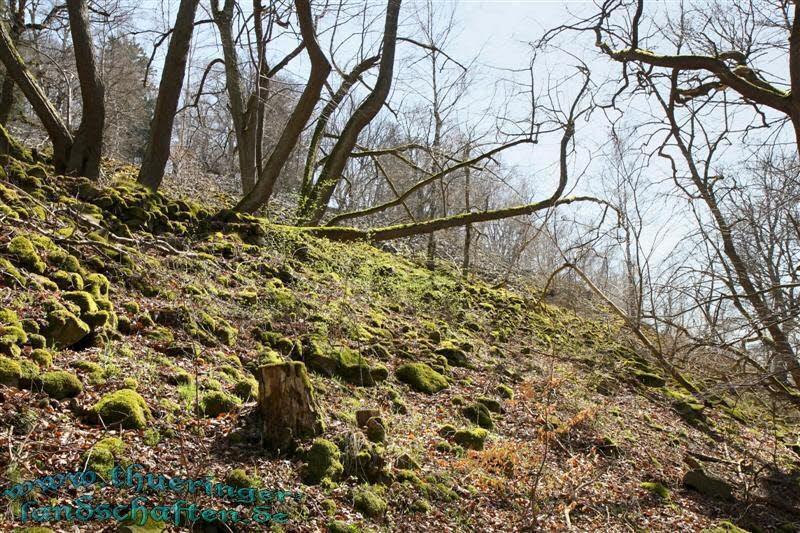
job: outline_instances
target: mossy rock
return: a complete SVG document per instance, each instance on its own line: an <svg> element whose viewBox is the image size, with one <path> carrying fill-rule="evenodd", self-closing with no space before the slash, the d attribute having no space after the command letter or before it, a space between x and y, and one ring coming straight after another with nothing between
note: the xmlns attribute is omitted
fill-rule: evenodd
<svg viewBox="0 0 800 533"><path fill-rule="evenodd" d="M453 437L456 443L465 448L479 451L484 449L485 443L488 433L485 429L477 428L470 429L464 429L456 431Z"/></svg>
<svg viewBox="0 0 800 533"><path fill-rule="evenodd" d="M123 441L116 437L109 437L101 440L85 453L83 460L89 470L93 470L104 478L108 479L112 470L117 463L122 462L125 450L125 445Z"/></svg>
<svg viewBox="0 0 800 533"><path fill-rule="evenodd" d="M465 351L460 348L450 341L444 341L435 351L436 354L444 356L449 364L460 367L470 367L468 357Z"/></svg>
<svg viewBox="0 0 800 533"><path fill-rule="evenodd" d="M341 520L334 520L325 525L330 533L361 533L362 530L358 526L349 524Z"/></svg>
<svg viewBox="0 0 800 533"><path fill-rule="evenodd" d="M484 404L476 402L462 410L462 413L466 418L480 427L486 429L492 429L494 425L491 415L491 413Z"/></svg>
<svg viewBox="0 0 800 533"><path fill-rule="evenodd" d="M192 377L189 373L182 369L176 367L165 374L165 380L169 383L173 385L187 385L193 381Z"/></svg>
<svg viewBox="0 0 800 533"><path fill-rule="evenodd" d="M502 405L498 400L484 397L480 397L476 399L476 402L481 404L487 408L490 412L495 413L502 413Z"/></svg>
<svg viewBox="0 0 800 533"><path fill-rule="evenodd" d="M79 307L82 316L87 313L96 312L98 309L97 304L91 293L84 291L71 291L69 292L62 293L62 298L65 300L73 303Z"/></svg>
<svg viewBox="0 0 800 533"><path fill-rule="evenodd" d="M0 356L0 385L15 387L19 386L20 379L22 372L19 362L4 356Z"/></svg>
<svg viewBox="0 0 800 533"><path fill-rule="evenodd" d="M649 372L634 370L634 376L637 381L645 386L657 388L664 387L666 384L666 379L659 375Z"/></svg>
<svg viewBox="0 0 800 533"><path fill-rule="evenodd" d="M353 496L354 508L365 516L374 519L380 518L385 514L387 507L386 501L369 486L363 486L355 490Z"/></svg>
<svg viewBox="0 0 800 533"><path fill-rule="evenodd" d="M39 274L43 274L46 269L46 264L42 259L30 239L21 235L13 238L7 245L7 250L16 264L32 272Z"/></svg>
<svg viewBox="0 0 800 533"><path fill-rule="evenodd" d="M5 336L0 336L0 354L11 356L13 358L17 358L21 353L21 349L16 343L16 338L10 334Z"/></svg>
<svg viewBox="0 0 800 533"><path fill-rule="evenodd" d="M124 377L122 384L122 388L134 390L134 391L138 389L139 385L138 380L132 377L126 377L125 379Z"/></svg>
<svg viewBox="0 0 800 533"><path fill-rule="evenodd" d="M35 362L42 368L48 368L52 366L53 360L53 356L51 352L43 348L37 348L32 351L29 356L31 360Z"/></svg>
<svg viewBox="0 0 800 533"><path fill-rule="evenodd" d="M723 480L708 475L699 469L689 470L685 475L682 482L686 486L706 496L723 500L730 501L734 500L732 486Z"/></svg>
<svg viewBox="0 0 800 533"><path fill-rule="evenodd" d="M212 390L202 395L198 406L201 413L207 417L216 417L222 414L235 411L241 404L240 400L236 397L219 390Z"/></svg>
<svg viewBox="0 0 800 533"><path fill-rule="evenodd" d="M308 485L315 485L321 483L324 479L335 480L343 473L343 466L340 461L341 455L337 446L332 442L326 439L320 438L316 438L305 457L305 464L303 468L302 475L303 482Z"/></svg>
<svg viewBox="0 0 800 533"><path fill-rule="evenodd" d="M238 468L240 469L235 469L229 472L225 479L225 483L230 486L237 488L256 488L260 486L260 481L256 478L248 475L244 469Z"/></svg>
<svg viewBox="0 0 800 533"><path fill-rule="evenodd" d="M369 440L374 443L383 443L386 439L386 429L385 424L381 418L377 417L371 417L366 424L366 433Z"/></svg>
<svg viewBox="0 0 800 533"><path fill-rule="evenodd" d="M49 396L58 400L77 396L82 392L83 386L80 380L75 374L66 371L56 370L57 371L47 372L40 377L43 389Z"/></svg>
<svg viewBox="0 0 800 533"><path fill-rule="evenodd" d="M46 338L42 335L32 333L28 335L28 345L32 347L34 350L38 349L42 349L46 347L46 342L47 344Z"/></svg>
<svg viewBox="0 0 800 533"><path fill-rule="evenodd" d="M646 490L655 495L659 498L664 501L669 501L671 497L671 493L669 489L659 482L640 482L640 487Z"/></svg>
<svg viewBox="0 0 800 533"><path fill-rule="evenodd" d="M72 313L64 309L56 309L47 314L48 323L43 332L46 338L48 338L53 345L64 347L70 346L78 342L90 333L91 329L88 325Z"/></svg>
<svg viewBox="0 0 800 533"><path fill-rule="evenodd" d="M14 344L22 345L28 342L28 335L21 326L21 324L17 325L0 326L0 337L12 337Z"/></svg>
<svg viewBox="0 0 800 533"><path fill-rule="evenodd" d="M396 376L402 382L407 384L414 390L428 394L432 394L440 391L449 386L447 379L443 376L424 363L408 363L403 365L396 370Z"/></svg>
<svg viewBox="0 0 800 533"><path fill-rule="evenodd" d="M33 387L34 384L38 382L40 371L39 366L33 361L29 359L20 359L19 362L21 370L19 382L20 387L29 389Z"/></svg>
<svg viewBox="0 0 800 533"><path fill-rule="evenodd" d="M714 526L710 528L703 529L700 533L749 533L748 531L737 526L729 521L723 521L718 523Z"/></svg>
<svg viewBox="0 0 800 533"><path fill-rule="evenodd" d="M243 400L254 399L258 399L258 381L252 378L246 378L238 381L234 386L233 391L236 396Z"/></svg>
<svg viewBox="0 0 800 533"><path fill-rule="evenodd" d="M128 389L123 389L105 395L92 407L91 412L94 418L101 420L106 426L115 426L119 425L127 429L145 429L152 415L143 397L135 391Z"/></svg>

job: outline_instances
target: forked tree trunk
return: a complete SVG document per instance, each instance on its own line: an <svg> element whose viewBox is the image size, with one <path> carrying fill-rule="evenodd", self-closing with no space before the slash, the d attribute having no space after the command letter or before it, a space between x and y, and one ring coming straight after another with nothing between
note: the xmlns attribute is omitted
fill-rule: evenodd
<svg viewBox="0 0 800 533"><path fill-rule="evenodd" d="M265 446L274 450L286 450L291 448L296 440L308 438L321 434L324 429L320 413L304 363L295 361L265 365L258 369L257 374L259 383L258 408L261 416L262 432Z"/></svg>

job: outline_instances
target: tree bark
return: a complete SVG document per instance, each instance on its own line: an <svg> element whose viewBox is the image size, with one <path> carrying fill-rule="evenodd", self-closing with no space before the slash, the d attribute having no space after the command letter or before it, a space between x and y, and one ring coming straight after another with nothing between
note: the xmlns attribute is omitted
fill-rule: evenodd
<svg viewBox="0 0 800 533"><path fill-rule="evenodd" d="M138 177L138 182L154 191L158 189L163 179L166 164L169 158L173 125L184 80L189 49L193 32L195 15L199 0L181 0L163 68L153 119L151 124L147 146Z"/></svg>
<svg viewBox="0 0 800 533"><path fill-rule="evenodd" d="M311 70L308 82L302 94L268 160L255 186L239 203L234 209L245 212L254 212L266 204L271 196L276 181L297 143L319 100L325 82L331 70L330 64L318 43L309 0L294 0L303 41L311 62Z"/></svg>
<svg viewBox="0 0 800 533"><path fill-rule="evenodd" d="M53 162L56 172L61 173L66 171L68 158L74 141L73 137L60 115L28 69L15 47L6 25L4 22L0 22L0 58L6 69L7 75L11 77L29 101L39 119L44 127L53 146Z"/></svg>
<svg viewBox="0 0 800 533"><path fill-rule="evenodd" d="M323 432L323 425L320 413L304 363L295 361L262 366L257 372L259 384L258 401L258 408L261 416L262 434L265 446L274 450L288 450L293 446L296 440L313 437Z"/></svg>
<svg viewBox="0 0 800 533"><path fill-rule="evenodd" d="M221 11L218 0L212 0L211 4L213 19L219 30L223 53L226 77L226 85L237 144L239 166L242 186L244 194L249 193L255 185L256 175L256 136L257 130L255 120L257 113L255 102L255 94L245 100L241 74L236 51L232 28L234 0L226 0Z"/></svg>
<svg viewBox="0 0 800 533"><path fill-rule="evenodd" d="M361 132L373 119L384 104L391 88L393 76L399 14L402 0L389 0L384 31L379 72L374 88L369 95L349 119L326 161L318 180L299 214L300 223L307 225L317 225L325 212L332 194L341 177L343 171Z"/></svg>
<svg viewBox="0 0 800 533"><path fill-rule="evenodd" d="M70 27L82 97L82 118L67 161L66 173L80 175L95 180L99 177L102 152L105 115L104 86L97 72L90 31L86 0L67 0L67 7L70 23Z"/></svg>

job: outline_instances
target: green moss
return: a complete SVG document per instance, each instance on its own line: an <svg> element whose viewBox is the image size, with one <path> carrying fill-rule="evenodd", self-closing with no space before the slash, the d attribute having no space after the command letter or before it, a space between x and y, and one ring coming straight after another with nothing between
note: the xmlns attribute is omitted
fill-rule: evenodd
<svg viewBox="0 0 800 533"><path fill-rule="evenodd" d="M488 433L485 429L477 428L465 429L456 431L453 437L456 443L457 443L465 448L475 450L483 450Z"/></svg>
<svg viewBox="0 0 800 533"><path fill-rule="evenodd" d="M634 370L634 376L637 381L645 386L658 388L666 386L666 380L662 376L652 373L638 370Z"/></svg>
<svg viewBox="0 0 800 533"><path fill-rule="evenodd" d="M16 337L11 335L8 335L0 337L0 354L8 355L14 358L18 358L21 352L20 348L16 343Z"/></svg>
<svg viewBox="0 0 800 533"><path fill-rule="evenodd" d="M375 443L383 443L386 439L386 430L385 425L382 419L378 417L374 417L367 421L366 428L366 433L369 440Z"/></svg>
<svg viewBox="0 0 800 533"><path fill-rule="evenodd" d="M46 347L46 339L44 336L37 334L28 334L28 345L35 349L34 350L38 349L42 349Z"/></svg>
<svg viewBox="0 0 800 533"><path fill-rule="evenodd" d="M499 401L494 399L484 397L480 397L475 401L480 404L486 407L489 411L494 413L498 413L502 412L502 407Z"/></svg>
<svg viewBox="0 0 800 533"><path fill-rule="evenodd" d="M445 341L435 351L435 353L443 356L447 359L448 363L454 366L465 367L469 366L468 358L465 351L460 348L450 341Z"/></svg>
<svg viewBox="0 0 800 533"><path fill-rule="evenodd" d="M77 291L83 290L84 286L83 278L78 273L63 271L65 270L59 270L49 277L57 285L59 289Z"/></svg>
<svg viewBox="0 0 800 533"><path fill-rule="evenodd" d="M0 279L7 283L13 284L17 284L23 287L27 286L27 280L23 274L8 260L4 258L0 258Z"/></svg>
<svg viewBox="0 0 800 533"><path fill-rule="evenodd" d="M204 393L200 399L199 406L200 412L207 417L216 417L224 413L232 412L238 408L241 402L236 397L221 391L215 390Z"/></svg>
<svg viewBox="0 0 800 533"><path fill-rule="evenodd" d="M671 494L668 488L659 482L640 482L640 487L656 495L662 500L666 501L670 500Z"/></svg>
<svg viewBox="0 0 800 533"><path fill-rule="evenodd" d="M407 384L416 391L431 394L438 392L447 387L448 385L447 379L424 363L409 363L397 368L396 375L399 380Z"/></svg>
<svg viewBox="0 0 800 533"><path fill-rule="evenodd" d="M124 428L131 429L145 429L148 421L152 416L151 412L144 399L135 391L128 389L122 389L106 395L92 407L91 411L95 417L101 420L105 425L110 426L120 425Z"/></svg>
<svg viewBox="0 0 800 533"><path fill-rule="evenodd" d="M137 390L139 386L139 385L138 381L134 378L130 377L125 377L127 378L124 378L122 383L122 387L126 389Z"/></svg>
<svg viewBox="0 0 800 533"><path fill-rule="evenodd" d="M234 469L226 476L225 481L226 484L237 488L256 488L260 486L259 480L248 475L244 469Z"/></svg>
<svg viewBox="0 0 800 533"><path fill-rule="evenodd" d="M70 346L81 340L91 332L90 328L87 324L70 312L65 309L57 309L48 313L47 318L48 322L43 332L44 336L50 340L52 344L63 347Z"/></svg>
<svg viewBox="0 0 800 533"><path fill-rule="evenodd" d="M130 301L122 304L123 309L129 313L133 315L139 314L140 310L140 306L138 302L134 301Z"/></svg>
<svg viewBox="0 0 800 533"><path fill-rule="evenodd" d="M85 291L72 291L70 292L66 292L62 294L62 298L65 300L73 303L79 307L81 314L96 312L98 309L96 302L90 293Z"/></svg>
<svg viewBox="0 0 800 533"><path fill-rule="evenodd" d="M3 385L15 387L19 386L19 381L21 376L22 370L19 363L16 361L7 357L0 356L0 385Z"/></svg>
<svg viewBox="0 0 800 533"><path fill-rule="evenodd" d="M42 348L39 348L32 351L29 357L39 365L40 367L45 368L52 366L53 360L52 353L47 350Z"/></svg>
<svg viewBox="0 0 800 533"><path fill-rule="evenodd" d="M0 326L0 337L10 336L14 338L14 343L20 345L25 344L28 340L28 336L27 334L20 325L13 325L9 326Z"/></svg>
<svg viewBox="0 0 800 533"><path fill-rule="evenodd" d="M336 520L329 522L326 526L330 533L359 533L362 531L358 526L349 524L341 520Z"/></svg>
<svg viewBox="0 0 800 533"><path fill-rule="evenodd" d="M101 440L85 453L83 460L88 469L96 472L107 480L111 471L117 463L123 459L125 449L125 445L121 439L114 437L109 437Z"/></svg>
<svg viewBox="0 0 800 533"><path fill-rule="evenodd" d="M41 381L43 389L48 395L56 399L61 399L78 396L82 391L84 386L75 374L65 371L59 371L46 372L41 377Z"/></svg>
<svg viewBox="0 0 800 533"><path fill-rule="evenodd" d="M386 512L387 506L386 501L377 494L373 489L368 486L357 488L353 497L354 504L354 508L366 516L373 519L380 518Z"/></svg>
<svg viewBox="0 0 800 533"><path fill-rule="evenodd" d="M19 383L22 388L30 388L37 382L40 371L39 366L33 361L29 359L20 359L19 362L21 370Z"/></svg>
<svg viewBox="0 0 800 533"><path fill-rule="evenodd" d="M343 466L340 460L340 452L336 445L330 441L322 438L316 438L313 443L305 458L305 463L302 473L303 482L309 485L315 485L320 483L325 479L336 480L343 472Z"/></svg>
<svg viewBox="0 0 800 533"><path fill-rule="evenodd" d="M493 422L490 411L484 404L477 402L463 409L462 414L470 421L485 429L493 429Z"/></svg>
<svg viewBox="0 0 800 533"><path fill-rule="evenodd" d="M82 319L94 330L104 327L104 326L113 324L113 315L107 311L99 310L101 311L89 312L82 315Z"/></svg>
<svg viewBox="0 0 800 533"><path fill-rule="evenodd" d="M39 274L43 274L46 269L46 264L41 258L30 239L23 236L18 236L9 241L7 246L7 250L17 264L32 272Z"/></svg>
<svg viewBox="0 0 800 533"><path fill-rule="evenodd" d="M258 399L258 381L252 378L245 378L237 382L234 386L234 394L243 400L254 399Z"/></svg>

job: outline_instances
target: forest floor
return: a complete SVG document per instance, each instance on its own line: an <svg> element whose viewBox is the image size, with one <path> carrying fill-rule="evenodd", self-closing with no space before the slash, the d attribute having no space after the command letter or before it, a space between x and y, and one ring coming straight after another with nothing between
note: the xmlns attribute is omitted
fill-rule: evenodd
<svg viewBox="0 0 800 533"><path fill-rule="evenodd" d="M535 287L495 288L478 279L466 280L445 265L433 270L365 243L337 244L291 228L146 191L132 184L135 168L106 164L111 184L103 187L78 178L53 176L47 165L3 157L0 185L0 354L0 498L0 531L37 526L56 531L186 531L190 515L160 515L180 500L226 513L226 523L198 520L197 531L741 531L797 531L800 524L799 446L791 412L764 409L751 394L712 386L702 375L685 374L706 396L702 402L662 374L613 317L591 298L572 295L569 308L545 300ZM305 362L325 426L323 433L279 454L264 449L259 428L255 372L261 365L294 360ZM166 520L136 527L111 516L135 499ZM376 417L360 428L357 410L377 409ZM236 488L235 492L203 494L212 482ZM152 473L150 489L138 490L136 473ZM209 478L189 495L180 481Z"/></svg>

